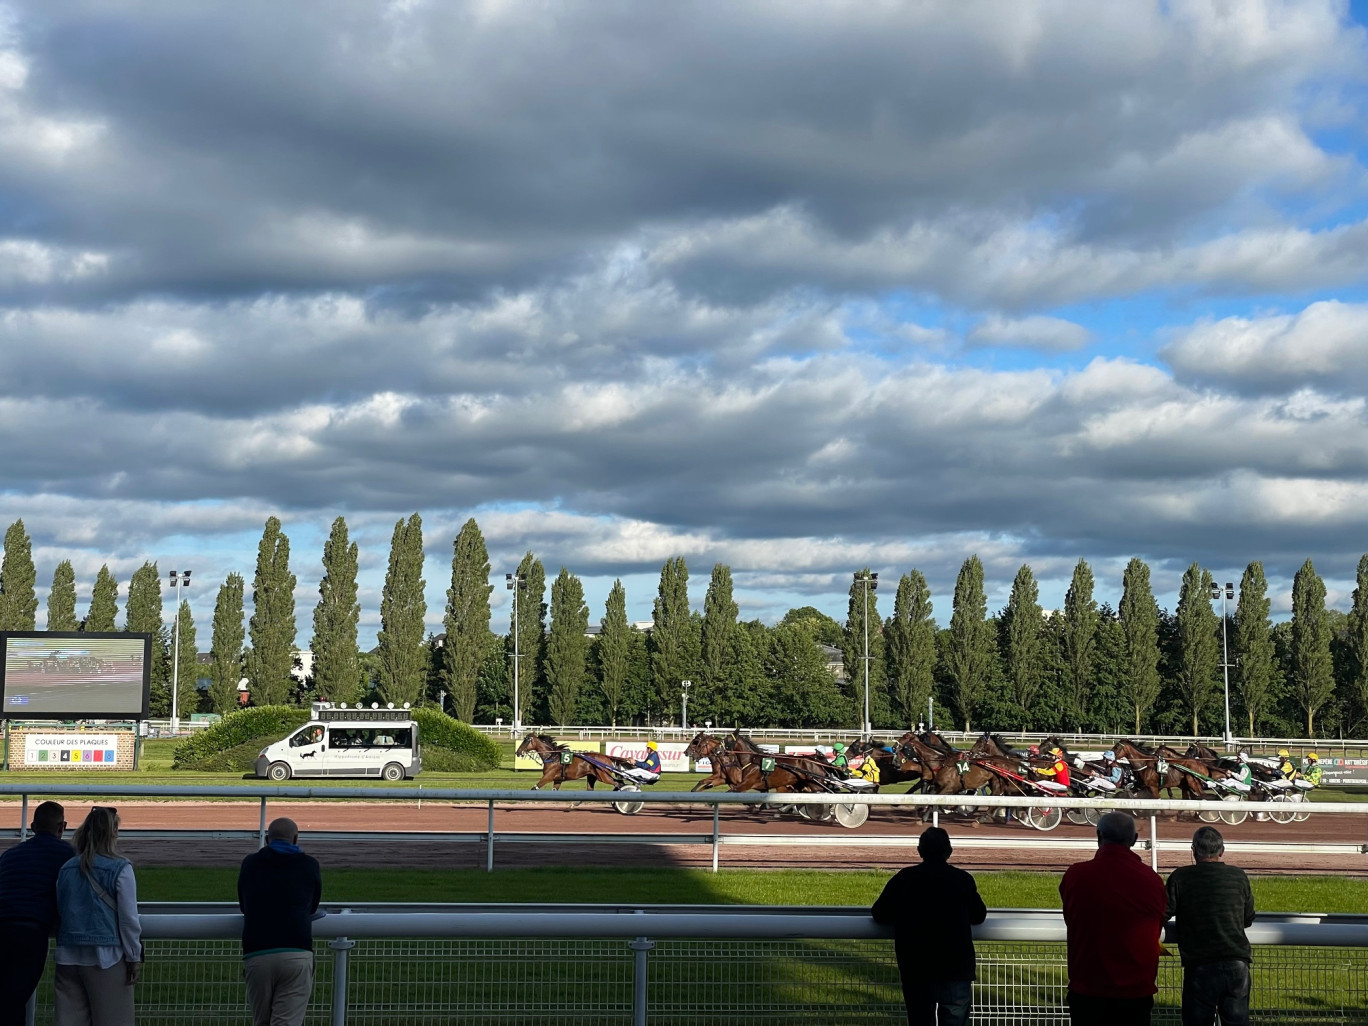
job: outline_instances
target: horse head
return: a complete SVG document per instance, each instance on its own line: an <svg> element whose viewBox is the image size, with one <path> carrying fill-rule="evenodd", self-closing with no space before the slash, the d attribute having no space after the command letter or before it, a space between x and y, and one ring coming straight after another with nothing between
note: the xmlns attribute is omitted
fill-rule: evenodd
<svg viewBox="0 0 1368 1026"><path fill-rule="evenodd" d="M721 746L721 742L713 736L705 732L699 732L690 742L683 753L690 758L709 758Z"/></svg>

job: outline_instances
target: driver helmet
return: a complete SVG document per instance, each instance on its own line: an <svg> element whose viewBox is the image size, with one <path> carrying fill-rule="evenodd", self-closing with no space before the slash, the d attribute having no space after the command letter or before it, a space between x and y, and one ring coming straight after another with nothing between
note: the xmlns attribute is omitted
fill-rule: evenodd
<svg viewBox="0 0 1368 1026"><path fill-rule="evenodd" d="M835 753L843 753L846 751L846 747L843 743L837 742L833 745Z"/></svg>
<svg viewBox="0 0 1368 1026"><path fill-rule="evenodd" d="M1317 754L1313 752L1307 754L1308 761L1318 761Z"/></svg>
<svg viewBox="0 0 1368 1026"><path fill-rule="evenodd" d="M1062 755L1062 749L1057 745L1053 746L1049 749L1050 753L1057 755Z"/></svg>
<svg viewBox="0 0 1368 1026"><path fill-rule="evenodd" d="M658 750L658 746L657 741L651 740L646 743L647 750L656 751Z"/></svg>
<svg viewBox="0 0 1368 1026"><path fill-rule="evenodd" d="M1284 748L1279 749L1277 753L1279 757L1286 758L1290 758L1290 753L1288 749Z"/></svg>
<svg viewBox="0 0 1368 1026"><path fill-rule="evenodd" d="M1115 761L1116 757L1114 752L1110 750L1105 750L1102 756L1103 762L1110 762Z"/></svg>
<svg viewBox="0 0 1368 1026"><path fill-rule="evenodd" d="M1033 755L1040 753L1037 745L1032 745L1028 747L1028 752Z"/></svg>
<svg viewBox="0 0 1368 1026"><path fill-rule="evenodd" d="M1247 761L1249 757L1248 751L1244 749L1240 749L1238 753L1238 757L1241 762Z"/></svg>

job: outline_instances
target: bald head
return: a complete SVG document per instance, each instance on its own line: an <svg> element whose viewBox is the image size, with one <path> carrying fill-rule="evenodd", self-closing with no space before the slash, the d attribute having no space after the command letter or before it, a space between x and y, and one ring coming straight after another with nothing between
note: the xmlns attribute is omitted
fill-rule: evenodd
<svg viewBox="0 0 1368 1026"><path fill-rule="evenodd" d="M1097 825L1098 845L1115 844L1129 848L1133 847L1137 839L1137 832L1134 819L1130 814L1123 812L1112 812L1102 816Z"/></svg>
<svg viewBox="0 0 1368 1026"><path fill-rule="evenodd" d="M282 817L272 821L267 828L267 841L283 841L290 844L296 844L298 837L298 826L292 819Z"/></svg>

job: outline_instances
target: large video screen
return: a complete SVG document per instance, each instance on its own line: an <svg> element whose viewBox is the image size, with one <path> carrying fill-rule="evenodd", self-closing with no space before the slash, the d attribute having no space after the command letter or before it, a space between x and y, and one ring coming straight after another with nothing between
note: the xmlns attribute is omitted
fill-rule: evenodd
<svg viewBox="0 0 1368 1026"><path fill-rule="evenodd" d="M147 719L150 690L150 633L7 632L0 635L2 651L0 690L4 719Z"/></svg>

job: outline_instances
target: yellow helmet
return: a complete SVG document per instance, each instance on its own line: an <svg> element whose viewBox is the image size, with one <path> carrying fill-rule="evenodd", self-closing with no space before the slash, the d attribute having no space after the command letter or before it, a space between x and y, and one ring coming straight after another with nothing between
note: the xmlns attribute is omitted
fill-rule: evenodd
<svg viewBox="0 0 1368 1026"><path fill-rule="evenodd" d="M1287 749L1283 748L1278 751L1278 756L1285 758L1290 758L1290 753Z"/></svg>
<svg viewBox="0 0 1368 1026"><path fill-rule="evenodd" d="M656 741L652 740L649 740L646 745L647 749L654 751L658 750L658 745Z"/></svg>
<svg viewBox="0 0 1368 1026"><path fill-rule="evenodd" d="M1307 759L1313 761L1318 761L1318 757L1316 753L1312 752L1307 754Z"/></svg>

